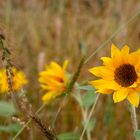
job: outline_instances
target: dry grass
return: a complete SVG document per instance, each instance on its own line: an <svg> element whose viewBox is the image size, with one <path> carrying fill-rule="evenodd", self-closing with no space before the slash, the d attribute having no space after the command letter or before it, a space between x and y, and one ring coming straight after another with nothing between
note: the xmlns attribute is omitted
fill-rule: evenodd
<svg viewBox="0 0 140 140"><path fill-rule="evenodd" d="M39 71L43 69L45 64L46 64L53 60L61 63L66 59L70 59L69 67L69 71L73 73L79 62L83 49L87 57L106 40L110 37L113 32L123 24L139 10L140 4L139 0L79 0L71 1L73 0L4 0L0 0L0 24L6 35L8 45L12 53L12 61L17 68L24 70L27 75L30 82L26 88L28 92L27 95L35 111L41 106L41 98L42 94L37 80ZM122 102L118 104L113 104L110 96L104 96L102 95L96 107L94 114L97 120L96 127L92 133L92 137L95 140L133 140L132 129L129 112L125 102ZM134 20L113 38L109 42L105 47L100 50L84 67L79 81L84 81L88 79L89 75L87 71L88 67L99 65L99 57L105 55L109 55L110 46L112 42L118 45L128 44L132 50L139 48L140 44L139 31L140 33L140 23L139 25L140 16L137 16ZM82 118L78 104L71 96L65 100L65 103L57 119L55 129L58 134L64 132L74 131L82 132L82 127L81 122ZM56 100L49 105L45 107L39 115L43 121L51 123L54 119L59 106L61 104L62 98ZM25 129L23 133L20 136L19 140L41 140L45 139L41 132L31 123L31 128L29 131ZM0 133L0 139L4 140L8 140L9 135L6 133ZM80 43L84 43L86 45L82 48L78 47ZM4 123L8 123L9 119L4 121ZM1 96L1 100L6 97ZM140 113L138 109L138 116Z"/></svg>

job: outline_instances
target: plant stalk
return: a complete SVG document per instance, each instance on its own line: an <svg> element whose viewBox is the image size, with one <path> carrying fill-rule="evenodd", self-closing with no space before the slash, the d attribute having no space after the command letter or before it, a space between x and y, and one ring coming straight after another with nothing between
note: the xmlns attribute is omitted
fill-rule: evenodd
<svg viewBox="0 0 140 140"><path fill-rule="evenodd" d="M89 122L94 110L100 95L101 94L97 94L97 96L95 102L92 107L88 117L84 128L80 137L80 140L83 140L83 137L86 130Z"/></svg>
<svg viewBox="0 0 140 140"><path fill-rule="evenodd" d="M131 105L131 118L133 127L134 133L138 130L138 124L137 119L136 110L135 106Z"/></svg>

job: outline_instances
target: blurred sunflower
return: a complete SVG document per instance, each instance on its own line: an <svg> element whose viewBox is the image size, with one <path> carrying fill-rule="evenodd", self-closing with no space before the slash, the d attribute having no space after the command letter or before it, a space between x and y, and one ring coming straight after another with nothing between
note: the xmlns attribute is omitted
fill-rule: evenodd
<svg viewBox="0 0 140 140"><path fill-rule="evenodd" d="M43 101L47 103L51 100L58 96L62 94L66 88L67 82L68 82L68 78L66 74L66 68L68 63L67 59L66 62L65 60L62 67L58 64L55 62L51 62L50 65L46 66L46 70L39 73L39 81L41 85L42 89L46 91L46 93L42 98Z"/></svg>
<svg viewBox="0 0 140 140"><path fill-rule="evenodd" d="M14 68L12 68L13 77L12 78L12 87L14 91L16 91L20 90L23 86L24 85L27 83L27 79L25 77L24 73L22 71L18 71ZM9 88L8 87L8 80L6 72L6 69L1 69L0 72L0 92L3 93L8 93Z"/></svg>
<svg viewBox="0 0 140 140"><path fill-rule="evenodd" d="M114 44L112 44L111 49L111 58L109 57L102 57L101 59L103 62L103 66L95 67L88 70L93 74L98 77L100 77L100 79L88 82L97 89L96 93L97 92L104 94L108 94L113 93L113 99L115 103L118 102L119 102L127 98L130 103L137 107L138 107L139 103L139 96L138 92L140 92L140 49L132 53L129 53L129 48L126 44L120 51Z"/></svg>

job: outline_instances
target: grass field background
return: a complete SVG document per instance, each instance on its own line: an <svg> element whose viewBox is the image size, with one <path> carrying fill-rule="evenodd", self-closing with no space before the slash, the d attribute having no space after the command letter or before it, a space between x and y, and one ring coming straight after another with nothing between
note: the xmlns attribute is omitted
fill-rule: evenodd
<svg viewBox="0 0 140 140"><path fill-rule="evenodd" d="M44 69L45 64L49 64L52 60L62 64L65 59L69 60L68 70L71 74L75 71L82 55L85 55L87 59L92 53L106 41L117 31L119 31L85 64L78 80L79 83L83 83L94 78L88 71L88 69L101 64L100 56L110 56L110 47L112 42L121 48L126 43L133 50L140 48L140 15L138 15L134 18L126 25L127 21L135 15L135 14L140 12L140 0L124 0L126 1L118 0L0 0L0 31L5 33L7 45L11 52L12 62L16 68L24 71L28 78L29 82L25 88L26 94L33 107L35 112L42 104L41 98L44 93L40 90L40 86L38 82L38 73ZM131 121L131 117L126 100L117 104L113 104L112 95L101 95L92 116L96 120L94 128L91 131L91 140L134 140L133 131ZM43 120L46 125L52 124L56 118L55 127L56 134L60 134L68 132L72 132L80 135L83 129L81 108L73 96L69 96L65 100L60 113L56 117L56 115L64 97L55 99L39 113L39 117ZM20 135L17 140L45 140L45 138L41 132L34 123L30 123L30 130L25 129ZM11 132L0 130L0 140L7 140L11 139L19 131ZM0 126L6 126L12 123L11 117L6 117L0 116ZM17 115L22 120L27 121L28 119L20 111ZM7 95L0 94L1 101L9 101ZM140 112L138 107L137 111L138 117L138 122L140 122L140 117L139 119ZM86 133L83 140L87 140ZM83 97L86 93L84 91L82 95ZM3 67L2 60L0 66ZM72 95L76 92L74 89Z"/></svg>

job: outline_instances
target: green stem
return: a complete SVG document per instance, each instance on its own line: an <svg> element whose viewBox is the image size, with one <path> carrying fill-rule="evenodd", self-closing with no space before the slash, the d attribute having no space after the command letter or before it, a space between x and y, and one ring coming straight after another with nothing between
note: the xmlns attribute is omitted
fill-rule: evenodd
<svg viewBox="0 0 140 140"><path fill-rule="evenodd" d="M71 93L72 89L73 89L74 85L78 78L80 74L85 61L85 57L82 57L78 66L77 70L76 71L72 77L73 78L69 81L71 82L69 83L67 88L65 92L67 93L65 94L67 94Z"/></svg>
<svg viewBox="0 0 140 140"><path fill-rule="evenodd" d="M82 100L80 91L77 89L78 91L77 90L77 95L78 99L77 100L76 96L74 96L77 101L79 104L81 108L83 119L85 123L86 123L86 122L88 119L88 113L87 109L84 109L82 105ZM91 136L90 132L86 129L86 133L87 137L88 140L91 140Z"/></svg>
<svg viewBox="0 0 140 140"><path fill-rule="evenodd" d="M84 128L80 137L80 140L83 140L83 137L86 130L89 122L90 120L96 105L99 98L100 94L97 94L97 96L95 102L92 107L87 120Z"/></svg>
<svg viewBox="0 0 140 140"><path fill-rule="evenodd" d="M134 134L138 129L138 124L137 119L136 110L135 106L131 105L131 118L134 131Z"/></svg>
<svg viewBox="0 0 140 140"><path fill-rule="evenodd" d="M63 99L59 108L56 114L55 118L53 122L53 126L54 126L57 118L61 111L62 107L65 103L66 98L67 100L67 94L68 96L71 92L79 76L84 63L85 58L84 55L81 59L76 71L75 72L72 77L65 92L65 94L66 94L64 99Z"/></svg>

